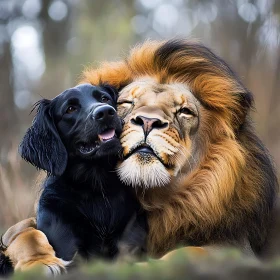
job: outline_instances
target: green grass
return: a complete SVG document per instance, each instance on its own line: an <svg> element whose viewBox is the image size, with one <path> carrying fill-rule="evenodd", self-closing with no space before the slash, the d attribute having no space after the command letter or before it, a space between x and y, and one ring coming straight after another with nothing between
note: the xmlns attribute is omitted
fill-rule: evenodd
<svg viewBox="0 0 280 280"><path fill-rule="evenodd" d="M95 262L81 265L78 269L71 271L67 274L58 277L55 279L87 280L87 279L110 280L134 280L149 279L178 280L182 279L186 280L191 279L224 279L228 280L233 279L243 280L251 279L255 280L262 279L280 279L280 258L266 263L262 263L253 258L245 257L235 250L228 249L226 250L221 250L208 256L200 256L186 255L179 251L177 254L167 261L159 261L151 260L145 264L133 264L115 263ZM46 279L38 269L27 273L16 273L11 279L18 280Z"/></svg>

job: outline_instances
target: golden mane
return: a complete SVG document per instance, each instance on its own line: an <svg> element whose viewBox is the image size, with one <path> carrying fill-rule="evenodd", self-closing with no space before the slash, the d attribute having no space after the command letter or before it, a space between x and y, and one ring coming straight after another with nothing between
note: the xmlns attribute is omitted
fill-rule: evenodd
<svg viewBox="0 0 280 280"><path fill-rule="evenodd" d="M148 76L155 78L161 83L176 82L186 84L201 103L207 113L201 121L200 138L200 144L203 148L203 154L199 163L194 170L175 179L166 187L149 189L139 195L143 208L147 210L150 230L148 248L151 254L158 256L162 255L179 244L202 245L222 243L243 245L248 242L254 252L259 253L264 246L271 217L271 213L278 185L273 166L268 153L252 128L250 118L248 114L253 102L252 94L247 90L226 63L201 44L180 40L173 40L162 42L149 41L132 49L128 57L122 61L102 64L99 69L87 69L83 73L80 81L97 85L103 83L108 83L114 86L119 90L138 78Z"/></svg>

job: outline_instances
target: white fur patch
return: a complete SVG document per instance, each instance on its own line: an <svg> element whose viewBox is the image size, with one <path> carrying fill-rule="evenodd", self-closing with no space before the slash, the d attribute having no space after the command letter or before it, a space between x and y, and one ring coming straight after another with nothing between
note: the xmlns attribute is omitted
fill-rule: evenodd
<svg viewBox="0 0 280 280"><path fill-rule="evenodd" d="M128 185L132 185L134 187L142 187L146 188L159 187L166 185L170 182L170 175L162 163L153 156L149 154L142 155L137 153L132 155L127 159L121 163L117 170L119 176L121 181Z"/></svg>
<svg viewBox="0 0 280 280"><path fill-rule="evenodd" d="M48 265L44 265L44 271L46 276L51 277L55 277L59 275L67 273L66 267L73 262L71 261L64 261L63 259L59 259L62 265L62 266L58 264Z"/></svg>
<svg viewBox="0 0 280 280"><path fill-rule="evenodd" d="M44 273L46 276L52 278L50 277L55 277L64 273L65 273L65 271L62 267L57 264L52 264L54 265L44 265Z"/></svg>

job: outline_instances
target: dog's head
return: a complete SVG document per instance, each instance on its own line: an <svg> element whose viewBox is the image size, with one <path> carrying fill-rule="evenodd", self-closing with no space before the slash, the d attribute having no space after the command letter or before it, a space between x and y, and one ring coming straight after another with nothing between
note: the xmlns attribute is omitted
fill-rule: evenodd
<svg viewBox="0 0 280 280"><path fill-rule="evenodd" d="M38 168L44 170L53 175L61 175L65 170L67 165L68 159L97 160L101 158L116 155L122 149L118 138L122 130L121 121L117 114L116 109L117 93L112 87L105 85L96 87L88 84L83 84L65 91L52 100L41 100L38 104L38 109L32 125L28 130L20 144L19 151L23 158Z"/></svg>

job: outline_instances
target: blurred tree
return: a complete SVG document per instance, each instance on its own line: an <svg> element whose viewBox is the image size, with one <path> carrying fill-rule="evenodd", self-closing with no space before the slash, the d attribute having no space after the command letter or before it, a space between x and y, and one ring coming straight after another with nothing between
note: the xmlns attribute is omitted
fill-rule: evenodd
<svg viewBox="0 0 280 280"><path fill-rule="evenodd" d="M269 104L269 108L268 110L271 121L269 121L267 116L268 125L269 123L269 128L267 132L267 136L268 142L271 135L274 135L273 139L273 143L278 149L280 154L279 142L280 142L279 120L280 112L280 1L275 1L274 4L274 14L278 20L279 24L278 29L278 41L279 43L277 48L276 49L276 53L278 57L276 59L274 79L272 87L272 92Z"/></svg>
<svg viewBox="0 0 280 280"><path fill-rule="evenodd" d="M65 47L71 29L70 22L72 4L68 1L36 0L0 0L0 27L3 32L0 36L0 96L1 100L0 105L0 116L1 120L0 127L1 134L0 141L1 153L0 162L6 158L7 152L11 147L13 137L18 135L17 131L25 123L26 119L27 111L19 112L15 102L15 90L20 91L20 90L39 91L40 95L48 97L51 90L56 95L65 88L65 77L69 73L65 70L66 66L64 62L67 55ZM13 34L22 26L27 26L30 25L37 29L37 34L42 29L42 36L38 36L41 40L42 52L45 57L46 70L43 78L40 84L30 80L23 69L21 78L22 82L18 83L18 76L16 76L16 69L22 67L13 57L15 50L11 43ZM34 5L38 5L37 13ZM34 55L33 60L37 59ZM19 118L20 112L22 116Z"/></svg>
<svg viewBox="0 0 280 280"><path fill-rule="evenodd" d="M40 82L34 90L40 92L40 95L45 98L53 98L70 85L66 81L70 70L68 69L66 45L69 39L70 34L73 22L72 11L73 6L70 1L59 1L45 0L40 13L39 17L42 27L42 46L44 50L46 68L43 76ZM64 9L64 13L59 14L59 9Z"/></svg>
<svg viewBox="0 0 280 280"><path fill-rule="evenodd" d="M2 1L0 8L0 23L2 34L0 34L0 101L0 129L1 133L0 142L1 151L6 150L10 148L9 142L12 137L16 133L18 125L18 120L15 108L14 109L13 90L13 86L12 82L13 76L13 70L11 50L10 40L6 28L6 26L11 18L15 17L16 11L12 10L8 2L9 1ZM0 163L4 156L0 152Z"/></svg>
<svg viewBox="0 0 280 280"><path fill-rule="evenodd" d="M0 106L0 132L1 130L0 145L1 149L8 149L12 146L8 146L8 142L16 132L18 125L18 120L16 112L14 106L13 91L13 87L11 82L12 78L13 69L12 65L12 61L10 49L10 41L2 43L2 48L0 58L0 101L1 99Z"/></svg>

